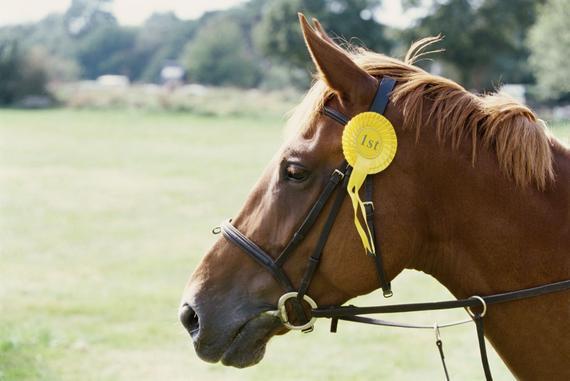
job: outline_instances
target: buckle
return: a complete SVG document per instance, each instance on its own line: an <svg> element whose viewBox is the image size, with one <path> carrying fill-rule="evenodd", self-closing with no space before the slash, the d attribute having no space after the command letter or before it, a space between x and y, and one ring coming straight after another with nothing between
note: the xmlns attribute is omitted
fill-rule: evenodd
<svg viewBox="0 0 570 381"><path fill-rule="evenodd" d="M340 183L343 179L345 175L343 172L338 169L335 169L332 174L331 176L331 180L335 183L335 185Z"/></svg>
<svg viewBox="0 0 570 381"><path fill-rule="evenodd" d="M374 203L371 201L366 201L362 203L365 206L370 205L373 211L374 211L375 207L374 208Z"/></svg>
<svg viewBox="0 0 570 381"><path fill-rule="evenodd" d="M341 179L345 178L344 177L344 173L338 169L335 169L333 173L333 174L336 173L340 178Z"/></svg>
<svg viewBox="0 0 570 381"><path fill-rule="evenodd" d="M284 326L291 330L300 330L304 332L308 332L312 331L314 324L316 320L316 317L312 317L308 322L302 325L293 325L289 320L285 304L288 300L293 298L297 298L299 292L288 292L280 297L277 306L277 310L271 311L267 311L266 313L272 316L278 317L281 321ZM316 309L318 306L316 302L311 298L307 295L303 295L303 300L307 302L312 309Z"/></svg>

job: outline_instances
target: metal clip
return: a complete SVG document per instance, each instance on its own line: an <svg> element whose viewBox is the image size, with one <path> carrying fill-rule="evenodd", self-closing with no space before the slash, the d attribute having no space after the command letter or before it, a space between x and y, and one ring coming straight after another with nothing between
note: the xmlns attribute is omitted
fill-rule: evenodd
<svg viewBox="0 0 570 381"><path fill-rule="evenodd" d="M371 206L373 211L374 211L375 207L374 208L374 203L371 201L366 201L362 203L364 206L369 205Z"/></svg>
<svg viewBox="0 0 570 381"><path fill-rule="evenodd" d="M438 322L434 322L434 330L436 341L436 343L441 343L441 339L439 327L437 323Z"/></svg>
<svg viewBox="0 0 570 381"><path fill-rule="evenodd" d="M222 230L220 226L216 226L218 227L214 227L212 230L212 233L216 235L220 233L221 233Z"/></svg>

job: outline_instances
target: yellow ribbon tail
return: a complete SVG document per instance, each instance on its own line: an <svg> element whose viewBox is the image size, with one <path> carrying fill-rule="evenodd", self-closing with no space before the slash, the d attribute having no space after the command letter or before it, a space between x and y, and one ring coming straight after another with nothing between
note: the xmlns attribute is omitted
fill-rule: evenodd
<svg viewBox="0 0 570 381"><path fill-rule="evenodd" d="M352 172L348 183L347 190L350 197L351 198L354 211L354 222L358 233L365 249L368 253L375 254L375 249L371 231L366 218L366 211L364 203L360 198L359 191L365 180L367 173L355 166ZM362 225L358 217L358 213L359 209L366 228L366 230Z"/></svg>

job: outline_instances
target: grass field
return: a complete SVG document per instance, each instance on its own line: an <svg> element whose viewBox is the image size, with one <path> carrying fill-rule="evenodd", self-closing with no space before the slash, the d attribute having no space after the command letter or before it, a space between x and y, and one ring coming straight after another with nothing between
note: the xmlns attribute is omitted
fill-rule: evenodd
<svg viewBox="0 0 570 381"><path fill-rule="evenodd" d="M212 226L238 210L249 188L280 143L282 122L274 118L215 118L176 113L167 114L120 111L75 111L61 110L30 112L0 110L0 380L383 380L438 380L444 378L431 330L421 332L343 324L336 335L328 334L326 322L321 322L311 336L293 333L271 341L265 360L256 367L240 370L201 362L194 353L189 338L177 321L178 301L189 274L215 238L209 233ZM482 376L474 326L465 326L442 331L448 365L453 380L482 380ZM390 302L422 301L449 298L448 292L425 275L406 271L394 282L395 296ZM400 317L425 322L454 320L466 316L460 311ZM489 355L496 380L507 380L512 378L494 353ZM356 300L360 304L383 303L380 292ZM570 125L554 127L554 132L569 142Z"/></svg>

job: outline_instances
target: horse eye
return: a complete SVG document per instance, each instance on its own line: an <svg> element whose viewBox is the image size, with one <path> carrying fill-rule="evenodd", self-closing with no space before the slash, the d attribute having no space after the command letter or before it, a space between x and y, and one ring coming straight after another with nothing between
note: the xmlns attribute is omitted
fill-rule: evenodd
<svg viewBox="0 0 570 381"><path fill-rule="evenodd" d="M309 171L303 167L297 164L288 164L286 168L286 173L287 179L292 181L301 182L307 179L309 174Z"/></svg>

